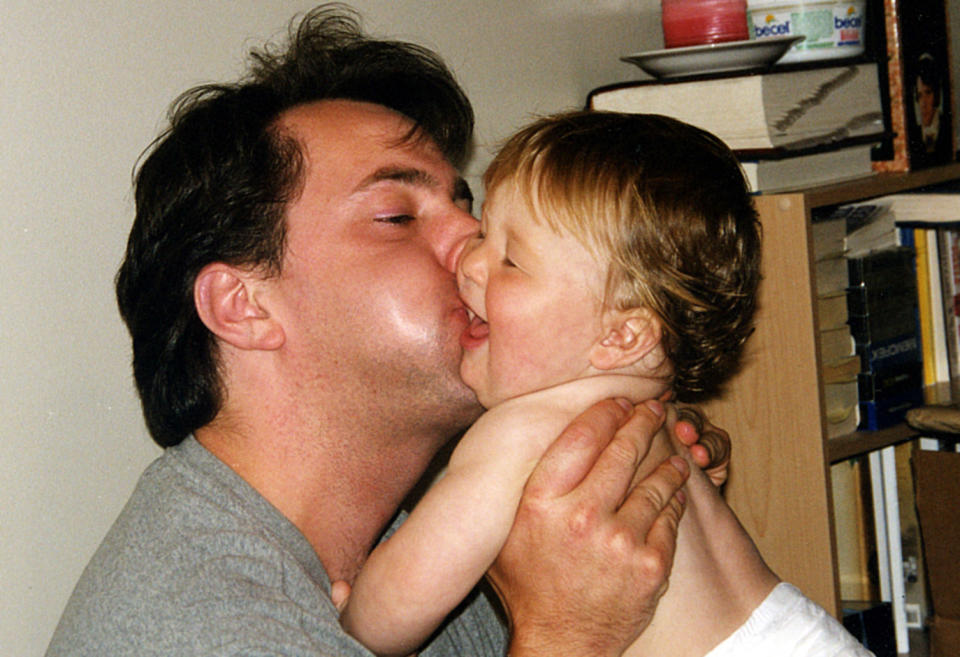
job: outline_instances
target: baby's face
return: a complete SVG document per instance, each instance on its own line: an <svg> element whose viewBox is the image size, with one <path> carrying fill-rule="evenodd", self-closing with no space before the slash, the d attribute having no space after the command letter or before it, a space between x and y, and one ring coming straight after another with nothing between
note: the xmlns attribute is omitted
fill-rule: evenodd
<svg viewBox="0 0 960 657"><path fill-rule="evenodd" d="M457 277L460 293L471 314L472 322L460 339L464 349L460 370L463 381L476 392L481 403L488 408L506 399L591 374L590 351L602 335L602 303L606 270L573 235L555 233L549 226L537 222L509 183L491 190L484 205L480 234L469 241L460 258Z"/></svg>

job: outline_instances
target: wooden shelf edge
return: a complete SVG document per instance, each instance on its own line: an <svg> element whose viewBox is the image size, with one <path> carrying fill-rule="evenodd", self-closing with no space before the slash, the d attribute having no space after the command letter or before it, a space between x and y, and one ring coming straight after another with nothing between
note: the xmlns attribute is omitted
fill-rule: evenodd
<svg viewBox="0 0 960 657"><path fill-rule="evenodd" d="M922 432L911 428L904 423L902 423L886 429L875 431L860 431L826 440L826 455L829 463L831 464L919 437ZM946 405L953 404L956 397L953 391L958 383L941 382L924 388L924 403L928 405ZM929 432L922 435L934 435Z"/></svg>
<svg viewBox="0 0 960 657"><path fill-rule="evenodd" d="M919 432L903 423L886 429L874 431L861 431L826 440L828 462L832 464L913 439L919 436Z"/></svg>
<svg viewBox="0 0 960 657"><path fill-rule="evenodd" d="M865 177L839 183L808 188L794 192L805 196L810 207L828 206L890 194L896 193L945 182L960 178L960 162L956 162L920 170L901 173L878 173ZM782 195L792 193L786 191Z"/></svg>

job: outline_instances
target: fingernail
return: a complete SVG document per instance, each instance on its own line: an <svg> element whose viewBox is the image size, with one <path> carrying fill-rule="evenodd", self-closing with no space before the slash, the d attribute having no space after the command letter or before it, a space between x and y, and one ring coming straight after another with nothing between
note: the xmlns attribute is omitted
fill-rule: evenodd
<svg viewBox="0 0 960 657"><path fill-rule="evenodd" d="M614 399L624 410L628 412L632 412L634 408L634 404L628 399L623 397L619 397Z"/></svg>
<svg viewBox="0 0 960 657"><path fill-rule="evenodd" d="M686 504L687 499L685 494L683 490L678 490L675 494L677 498L680 502L682 504Z"/></svg>
<svg viewBox="0 0 960 657"><path fill-rule="evenodd" d="M682 474L686 474L688 470L688 466L686 461L681 456L675 455L671 456L669 460L673 467Z"/></svg>
<svg viewBox="0 0 960 657"><path fill-rule="evenodd" d="M689 408L683 407L685 408L679 408L677 412L678 416L678 421L685 421L689 423L694 427L698 434L702 433L703 429L703 420L699 413Z"/></svg>
<svg viewBox="0 0 960 657"><path fill-rule="evenodd" d="M664 407L659 401L652 399L644 401L644 404L658 417L662 417L664 414Z"/></svg>

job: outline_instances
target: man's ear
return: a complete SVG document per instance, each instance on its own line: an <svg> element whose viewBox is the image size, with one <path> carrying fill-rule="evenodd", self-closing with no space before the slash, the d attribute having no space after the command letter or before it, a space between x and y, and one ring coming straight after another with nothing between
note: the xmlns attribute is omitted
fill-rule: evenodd
<svg viewBox="0 0 960 657"><path fill-rule="evenodd" d="M600 370L614 370L636 364L655 349L660 344L662 336L662 323L658 316L647 308L633 308L625 310L608 310L604 312L603 335L594 345L591 351L591 365Z"/></svg>
<svg viewBox="0 0 960 657"><path fill-rule="evenodd" d="M199 317L212 333L222 340L240 349L257 350L271 350L279 348L284 343L285 337L282 326L258 301L258 292L263 282L262 277L251 271L223 263L217 262L208 265L201 270L194 283L194 301Z"/></svg>

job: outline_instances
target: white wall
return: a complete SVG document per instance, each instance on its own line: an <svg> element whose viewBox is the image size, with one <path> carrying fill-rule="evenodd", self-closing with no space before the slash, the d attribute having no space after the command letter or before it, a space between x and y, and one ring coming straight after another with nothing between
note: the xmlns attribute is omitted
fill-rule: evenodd
<svg viewBox="0 0 960 657"><path fill-rule="evenodd" d="M77 577L147 463L159 453L145 434L129 371L129 340L115 309L111 283L132 217L130 178L134 162L162 124L167 105L180 92L197 83L232 78L240 71L247 47L282 34L289 18L313 3L264 0L102 0L86 2L3 0L0 17L0 309L0 655L41 655ZM580 106L589 88L642 74L617 59L622 54L661 47L658 0L369 0L356 2L371 31L420 42L444 54L478 109L478 141L487 145L504 137L533 113ZM483 151L469 168L472 175L481 171L489 156Z"/></svg>

